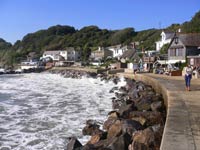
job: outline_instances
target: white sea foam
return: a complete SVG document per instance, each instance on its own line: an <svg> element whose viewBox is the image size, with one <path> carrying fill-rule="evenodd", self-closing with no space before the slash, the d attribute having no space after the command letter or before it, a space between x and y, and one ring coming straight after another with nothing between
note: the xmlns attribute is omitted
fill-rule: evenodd
<svg viewBox="0 0 200 150"><path fill-rule="evenodd" d="M114 96L113 93L109 93L110 89L115 86L112 82L105 83L99 79L88 78L78 79L74 79L64 78L59 75L43 73L41 74L29 74L0 76L0 149L4 148L16 150L44 150L57 149L61 150L66 148L67 141L67 137L73 136L77 136L82 143L86 142L88 138L87 136L83 137L81 133L87 119L93 119L102 122L106 119L108 113L112 108L111 100L110 98ZM125 83L121 82L120 86Z"/></svg>

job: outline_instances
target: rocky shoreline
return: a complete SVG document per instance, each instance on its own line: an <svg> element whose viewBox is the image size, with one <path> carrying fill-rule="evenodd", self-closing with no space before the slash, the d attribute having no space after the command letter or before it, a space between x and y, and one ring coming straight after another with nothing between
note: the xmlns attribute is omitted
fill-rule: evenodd
<svg viewBox="0 0 200 150"><path fill-rule="evenodd" d="M103 124L103 129L100 129L100 125L97 120L87 120L85 126L82 130L82 134L91 136L89 141L84 145L81 144L76 137L70 137L69 142L67 146L67 150L159 150L161 142L165 121L166 115L166 109L163 100L162 95L156 93L152 87L142 82L126 78L126 85L122 87L113 87L109 92L115 93L115 97L112 98L112 103L113 111L109 112L107 118ZM55 70L49 72L53 73L60 74L68 78L81 78L82 76L91 77L99 77L105 81L112 81L116 84L120 81L118 77L109 76L102 74L98 75L94 73L90 73L82 71L61 70L57 71Z"/></svg>

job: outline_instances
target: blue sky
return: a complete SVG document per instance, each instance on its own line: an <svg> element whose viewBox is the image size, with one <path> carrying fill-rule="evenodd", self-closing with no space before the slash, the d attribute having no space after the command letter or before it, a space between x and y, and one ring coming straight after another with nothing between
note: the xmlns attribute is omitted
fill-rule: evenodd
<svg viewBox="0 0 200 150"><path fill-rule="evenodd" d="M2 38L9 42L13 43L17 40L21 40L27 33L31 33L41 29L46 29L51 26L60 24L61 25L69 25L79 29L85 26L96 25L100 28L112 29L120 29L128 27L133 27L137 31L153 28L163 28L168 26L174 23L182 23L191 20L195 13L200 10L200 1L198 0L128 0L0 0L0 38Z"/></svg>

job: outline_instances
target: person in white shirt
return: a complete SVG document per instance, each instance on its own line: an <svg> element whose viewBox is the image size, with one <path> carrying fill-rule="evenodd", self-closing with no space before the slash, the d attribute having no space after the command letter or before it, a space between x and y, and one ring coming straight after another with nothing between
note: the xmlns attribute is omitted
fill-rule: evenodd
<svg viewBox="0 0 200 150"><path fill-rule="evenodd" d="M189 91L190 91L190 85L192 77L192 73L193 71L192 67L188 64L186 68L185 69L185 80L186 90Z"/></svg>

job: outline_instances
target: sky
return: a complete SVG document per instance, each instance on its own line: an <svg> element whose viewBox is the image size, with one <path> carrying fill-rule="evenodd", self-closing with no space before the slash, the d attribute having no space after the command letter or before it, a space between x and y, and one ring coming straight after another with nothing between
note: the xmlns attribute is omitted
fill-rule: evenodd
<svg viewBox="0 0 200 150"><path fill-rule="evenodd" d="M42 29L46 29L52 26L57 25L67 25L75 27L75 29L80 29L86 26L95 25L102 29L110 29L108 30L122 29L128 27L133 27L137 31L153 28L164 28L174 23L182 23L186 21L190 21L196 12L200 10L200 0L0 0L0 37L7 41L13 44L18 40L22 40L26 34L35 32Z"/></svg>

